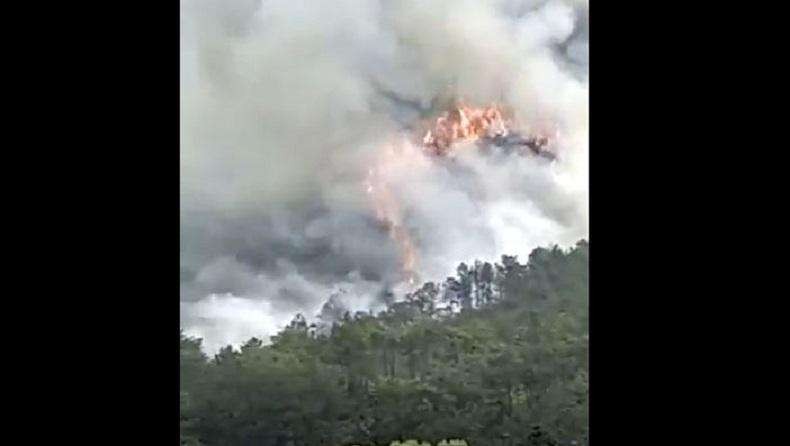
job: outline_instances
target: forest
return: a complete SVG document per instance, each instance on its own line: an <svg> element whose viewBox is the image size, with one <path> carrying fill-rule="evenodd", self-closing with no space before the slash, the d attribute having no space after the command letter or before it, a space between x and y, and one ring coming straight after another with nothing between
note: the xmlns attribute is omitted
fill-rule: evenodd
<svg viewBox="0 0 790 446"><path fill-rule="evenodd" d="M534 249L524 264L512 256L502 256L499 262L460 263L455 276L438 283L428 282L400 299L389 297L387 309L377 314L345 311L332 305L331 298L314 324L300 314L268 343L254 337L237 349L227 346L210 359L201 351L201 340L180 334L180 406L181 444L226 446L389 445L397 441L417 440L431 444L451 444L519 446L588 445L588 274L589 242L583 239L570 249L554 247Z"/></svg>

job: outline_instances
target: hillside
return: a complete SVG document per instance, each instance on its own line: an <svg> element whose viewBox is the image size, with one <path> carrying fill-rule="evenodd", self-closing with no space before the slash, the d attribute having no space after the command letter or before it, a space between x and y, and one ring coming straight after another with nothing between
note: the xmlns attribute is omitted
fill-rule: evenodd
<svg viewBox="0 0 790 446"><path fill-rule="evenodd" d="M200 340L181 336L181 422L182 444L224 445L387 445L398 439L418 438L435 444L444 439L464 438L471 445L587 445L588 345L588 241L581 240L573 249L535 248L524 265L514 257L503 256L499 263L460 264L456 275L439 284L429 282L376 316L363 313L339 315L327 330L321 330L300 315L267 346L254 337L238 350L227 347L210 360L200 351Z"/></svg>

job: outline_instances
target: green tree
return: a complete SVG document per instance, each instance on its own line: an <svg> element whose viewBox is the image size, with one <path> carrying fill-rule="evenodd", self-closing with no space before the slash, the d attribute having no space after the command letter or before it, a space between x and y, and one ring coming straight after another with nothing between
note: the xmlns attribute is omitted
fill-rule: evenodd
<svg viewBox="0 0 790 446"><path fill-rule="evenodd" d="M588 346L588 278L589 242L582 240L571 249L537 248L522 265L515 256L503 256L497 264L475 261L471 267L463 263L441 286L428 282L400 301L389 298L387 309L379 314L349 313L337 298L330 300L321 313L326 329L319 329L300 314L268 343L254 337L237 349L225 346L210 361L201 350L201 341L181 334L181 443L187 445L228 445L299 446L303 445L384 444L416 437L435 445L452 438L465 438L470 444L531 445L587 444ZM461 312L450 310L458 302Z"/></svg>

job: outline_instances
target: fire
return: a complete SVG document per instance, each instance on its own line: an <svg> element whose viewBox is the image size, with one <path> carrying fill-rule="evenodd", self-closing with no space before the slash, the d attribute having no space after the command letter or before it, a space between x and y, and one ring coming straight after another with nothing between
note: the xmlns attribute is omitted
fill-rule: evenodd
<svg viewBox="0 0 790 446"><path fill-rule="evenodd" d="M369 169L365 187L378 219L388 231L390 237L397 245L401 255L402 273L412 286L417 278L418 252L416 244L404 220L403 210L396 196L392 191L390 179L409 172L422 163L430 162L430 156L445 156L464 143L485 139L491 140L513 138L508 144L517 148L519 154L530 152L553 157L552 153L543 151L549 140L546 136L521 137L511 132L513 121L507 118L503 108L495 104L485 107L473 107L460 102L450 110L445 112L428 125L428 129L420 139L415 140L415 144L388 144L383 146L374 168Z"/></svg>
<svg viewBox="0 0 790 446"><path fill-rule="evenodd" d="M377 220L386 228L392 240L396 242L401 255L401 265L403 274L411 285L416 280L417 260L417 252L416 245L407 227L404 226L403 215L399 202L393 193L387 180L388 176L402 167L405 158L402 153L396 160L395 150L391 148L384 152L377 167L369 169L366 184L366 191L372 202L376 215Z"/></svg>
<svg viewBox="0 0 790 446"><path fill-rule="evenodd" d="M483 137L507 136L509 124L505 119L502 109L496 105L480 108L476 108L460 103L455 107L436 119L431 129L429 129L422 139L422 143L426 151L435 155L445 155L451 149L454 144L461 142L471 142Z"/></svg>

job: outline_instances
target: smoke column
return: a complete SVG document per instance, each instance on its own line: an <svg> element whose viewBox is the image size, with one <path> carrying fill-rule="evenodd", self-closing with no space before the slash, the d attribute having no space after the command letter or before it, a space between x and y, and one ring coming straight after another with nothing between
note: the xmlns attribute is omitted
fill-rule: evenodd
<svg viewBox="0 0 790 446"><path fill-rule="evenodd" d="M194 0L181 3L181 325L188 334L203 337L207 352L257 336L267 338L286 324L298 311L313 319L332 295L332 303L353 310L381 309L383 290L408 291L409 285L403 266L410 261L420 280L443 280L461 261L497 259L500 254L517 254L523 259L534 247L556 243L564 247L588 235L587 161L588 153L588 6L586 1L526 1L504 0L405 1L343 0L324 2L289 0L238 1ZM426 122L436 119L455 98L479 105L505 104L524 133L551 134L555 160L458 148L450 159L427 156L419 142ZM396 208L371 199L371 170ZM405 261L404 253L412 248L415 259Z"/></svg>

